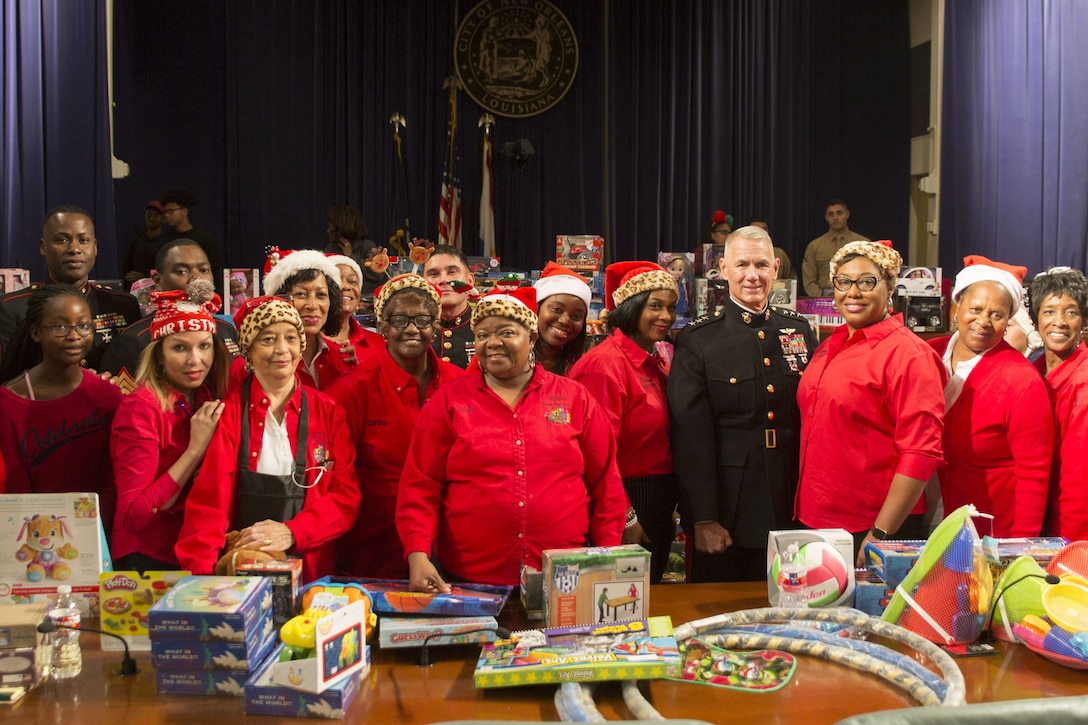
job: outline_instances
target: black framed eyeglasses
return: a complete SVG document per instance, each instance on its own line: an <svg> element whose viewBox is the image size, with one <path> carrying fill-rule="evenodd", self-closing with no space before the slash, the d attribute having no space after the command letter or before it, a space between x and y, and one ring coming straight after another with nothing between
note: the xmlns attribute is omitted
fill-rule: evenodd
<svg viewBox="0 0 1088 725"><path fill-rule="evenodd" d="M401 330L406 328L410 322L414 324L416 328L421 330L434 324L436 317L429 315L419 315L415 316L399 315L392 315L387 318L388 324L395 329Z"/></svg>
<svg viewBox="0 0 1088 725"><path fill-rule="evenodd" d="M42 326L49 329L53 336L59 338L66 338L74 327L80 337L85 337L93 333L94 327L93 323L88 323L78 323L74 325L63 323Z"/></svg>
<svg viewBox="0 0 1088 725"><path fill-rule="evenodd" d="M835 289L841 292L848 292L853 285L856 285L861 292L866 292L871 291L877 286L878 278L874 276L867 276L856 279L852 279L844 276L837 276L831 279Z"/></svg>
<svg viewBox="0 0 1088 725"><path fill-rule="evenodd" d="M169 215L182 209L182 207L175 207L173 208L163 208L163 215Z"/></svg>

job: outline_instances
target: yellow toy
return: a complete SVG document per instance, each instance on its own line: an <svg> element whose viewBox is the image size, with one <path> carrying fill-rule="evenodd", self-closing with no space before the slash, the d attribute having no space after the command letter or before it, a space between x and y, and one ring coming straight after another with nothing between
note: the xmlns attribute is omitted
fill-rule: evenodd
<svg viewBox="0 0 1088 725"><path fill-rule="evenodd" d="M280 638L285 644L278 661L298 660L313 657L316 640L315 630L319 620L330 613L357 601L364 602L365 611L364 618L366 639L370 640L377 618L372 609L372 603L368 594L357 584L349 583L341 585L312 585L303 594L303 613L289 620L281 627ZM357 655L359 642L352 642ZM353 645L345 642L345 651ZM345 656L342 650L341 659Z"/></svg>

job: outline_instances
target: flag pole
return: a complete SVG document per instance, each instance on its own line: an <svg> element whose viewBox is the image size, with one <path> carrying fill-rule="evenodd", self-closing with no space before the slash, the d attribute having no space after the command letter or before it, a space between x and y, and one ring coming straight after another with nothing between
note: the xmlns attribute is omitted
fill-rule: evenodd
<svg viewBox="0 0 1088 725"><path fill-rule="evenodd" d="M494 116L489 113L485 113L478 119L478 127L483 127L483 151L481 185L479 235L481 253L485 256L492 257L497 256L494 210L494 195L491 130L495 122Z"/></svg>

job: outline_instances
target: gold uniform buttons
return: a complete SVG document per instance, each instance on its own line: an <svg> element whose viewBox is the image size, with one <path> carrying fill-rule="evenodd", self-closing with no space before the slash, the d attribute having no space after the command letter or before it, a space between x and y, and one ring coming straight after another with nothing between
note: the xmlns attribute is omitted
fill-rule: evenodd
<svg viewBox="0 0 1088 725"><path fill-rule="evenodd" d="M448 338L453 336L452 335L452 331L447 329L447 330L442 331L444 332L444 336Z"/></svg>
<svg viewBox="0 0 1088 725"><path fill-rule="evenodd" d="M731 377L729 380L730 384L735 384L737 383L737 379L735 377Z"/></svg>
<svg viewBox="0 0 1088 725"><path fill-rule="evenodd" d="M443 343L443 348L447 350L451 349L452 347L452 343L448 341L447 341Z"/></svg>
<svg viewBox="0 0 1088 725"><path fill-rule="evenodd" d="M776 391L773 385L767 385L766 388L767 392L772 394Z"/></svg>
<svg viewBox="0 0 1088 725"><path fill-rule="evenodd" d="M441 358L444 362L451 362L450 357L446 356L445 356Z"/></svg>
<svg viewBox="0 0 1088 725"><path fill-rule="evenodd" d="M775 418L775 413L772 411L768 411L767 416L768 420L774 420Z"/></svg>
<svg viewBox="0 0 1088 725"><path fill-rule="evenodd" d="M757 334L759 339L761 340L765 339L766 336L764 331L760 330Z"/></svg>
<svg viewBox="0 0 1088 725"><path fill-rule="evenodd" d="M763 358L763 363L765 367L769 367L771 364L771 362L769 358Z"/></svg>

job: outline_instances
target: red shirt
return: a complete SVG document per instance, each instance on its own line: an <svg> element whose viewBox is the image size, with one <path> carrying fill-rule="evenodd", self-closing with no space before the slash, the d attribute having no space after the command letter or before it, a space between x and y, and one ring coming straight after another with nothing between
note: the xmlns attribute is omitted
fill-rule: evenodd
<svg viewBox="0 0 1088 725"><path fill-rule="evenodd" d="M353 315L349 319L349 335L348 340L355 349L357 359L360 364L367 358L386 349L385 339L379 334L363 327ZM337 340L329 339L330 345L336 347Z"/></svg>
<svg viewBox="0 0 1088 725"><path fill-rule="evenodd" d="M615 330L611 335L580 358L566 376L583 384L598 403L617 437L617 462L621 476L625 478L670 474L674 471L669 433L668 405L666 395L667 376L658 358L647 353L621 331Z"/></svg>
<svg viewBox="0 0 1088 725"><path fill-rule="evenodd" d="M939 470L944 510L950 512L966 504L973 504L980 512L993 514L992 535L999 537L1033 537L1041 534L1046 503L1054 439L1054 426L1046 386L1023 355L1001 340L997 346L982 356L968 376L958 397L947 410L944 417L943 448L946 463ZM928 342L943 357L951 338L945 337ZM978 521L980 532L989 533L987 522Z"/></svg>
<svg viewBox="0 0 1088 725"><path fill-rule="evenodd" d="M513 410L488 387L481 372L444 384L421 412L413 434L398 493L396 524L405 552L430 551L434 542L437 559L456 578L482 583L517 584L522 563L539 568L543 549L595 545L619 545L625 518L626 498L615 460L615 440L606 418L582 384L548 373L540 365Z"/></svg>
<svg viewBox="0 0 1088 725"><path fill-rule="evenodd" d="M337 543L337 573L353 576L404 579L408 574L404 554L396 528L395 519L398 486L412 434L421 407L416 379L402 368L384 347L361 362L355 371L337 381L327 393L343 405L348 426L356 448L355 464L363 502L354 525ZM434 374L424 397L429 401L440 386L465 375L465 371L441 360L428 347L429 365Z"/></svg>
<svg viewBox="0 0 1088 725"><path fill-rule="evenodd" d="M929 480L942 460L941 442L944 407L943 389L947 375L943 363L930 346L904 327L901 313L857 331L847 340L847 325L842 325L816 350L797 390L802 423L799 485L796 509L799 521L813 528L841 527L853 533L871 528L889 492L893 476L899 473L915 479ZM911 513L924 513L924 498Z"/></svg>
<svg viewBox="0 0 1088 725"><path fill-rule="evenodd" d="M1074 352L1047 375L1045 355L1039 358L1035 364L1040 373L1045 374L1045 382L1053 406L1056 439L1050 481L1050 510L1044 531L1044 535L1060 535L1072 540L1088 539L1088 412L1088 347L1082 341Z"/></svg>
<svg viewBox="0 0 1088 725"><path fill-rule="evenodd" d="M174 505L164 508L169 499L179 493L178 484L167 471L188 448L190 437L190 420L193 414L184 396L177 394L170 408L163 412L155 393L143 383L122 400L114 419L110 447L118 496L116 520L111 547L114 560L133 553L141 553L160 561L177 564L174 547L181 530L185 502L189 487L187 481ZM202 388L197 397L196 408L211 397L206 388Z"/></svg>
<svg viewBox="0 0 1088 725"><path fill-rule="evenodd" d="M332 574L334 567L334 541L351 527L357 513L360 497L354 464L355 451L342 408L326 395L309 388L306 392L308 404L307 477L308 488L302 509L296 517L285 522L296 540L291 552L302 554L305 581ZM242 411L240 387L230 391L224 401L224 410L205 457L204 463L192 486L186 503L184 521L175 552L181 567L197 574L210 574L221 553L227 532L235 528L233 518L237 508L236 479L241 432L241 415L248 414L251 433L248 450L251 471L258 459L263 440L263 428L270 404L255 376L251 384L249 410ZM292 449L297 445L301 398L301 384L296 375L296 387L286 406L285 420ZM328 469L316 484L318 455L322 456Z"/></svg>
<svg viewBox="0 0 1088 725"><path fill-rule="evenodd" d="M45 401L32 401L15 394L5 386L0 385L0 450L6 463L7 479L0 493L97 492L100 497L100 508L108 533L112 523L116 502L109 448L110 427L123 395L119 387L104 381L88 370L83 370L83 379L75 390L61 398Z"/></svg>

